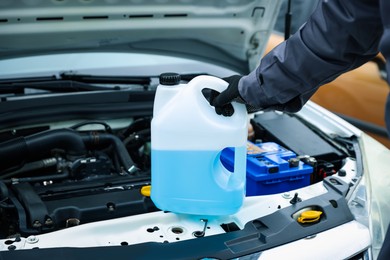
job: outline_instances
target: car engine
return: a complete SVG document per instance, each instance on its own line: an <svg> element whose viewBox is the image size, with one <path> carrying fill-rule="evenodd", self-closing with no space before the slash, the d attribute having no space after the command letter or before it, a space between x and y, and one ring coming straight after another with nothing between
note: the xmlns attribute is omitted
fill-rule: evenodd
<svg viewBox="0 0 390 260"><path fill-rule="evenodd" d="M105 122L88 122L75 125L69 128L42 131L39 127L2 133L1 137L3 141L0 145L1 168L0 195L0 217L1 237L6 237L18 233L25 235L45 233L85 223L144 213L157 210L148 196L143 196L140 192L141 187L149 185L150 179L150 118L142 118L135 121L126 128L115 132ZM105 130L97 131L79 131L80 127L101 124Z"/></svg>

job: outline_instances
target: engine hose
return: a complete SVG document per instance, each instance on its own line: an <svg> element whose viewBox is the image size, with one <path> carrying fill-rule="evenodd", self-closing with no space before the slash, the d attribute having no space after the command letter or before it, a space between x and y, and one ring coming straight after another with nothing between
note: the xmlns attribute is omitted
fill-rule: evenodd
<svg viewBox="0 0 390 260"><path fill-rule="evenodd" d="M3 182L7 184L12 183L32 182L40 182L50 180L61 180L69 178L69 173L68 171L64 171L61 173L55 174L42 176L30 177L15 178L11 179L3 180Z"/></svg>
<svg viewBox="0 0 390 260"><path fill-rule="evenodd" d="M1 160L0 167L0 171L19 165L23 162L41 159L50 156L50 151L54 149L64 149L68 155L75 156L83 156L87 153L83 141L78 132L70 129L56 129L42 132L25 137L20 137L1 143L0 144L0 156Z"/></svg>
<svg viewBox="0 0 390 260"><path fill-rule="evenodd" d="M138 169L136 165L133 161L128 153L126 148L122 141L117 136L105 133L92 132L81 136L84 142L87 147L95 147L113 145L119 160L122 165L127 172L131 174L137 171Z"/></svg>
<svg viewBox="0 0 390 260"><path fill-rule="evenodd" d="M133 133L145 129L150 129L151 125L151 118L140 118L142 119L138 119L133 122L132 123L122 134L121 132L121 138L123 139L127 137Z"/></svg>
<svg viewBox="0 0 390 260"><path fill-rule="evenodd" d="M8 198L8 189L6 185L5 185L3 181L0 181L0 205L2 201Z"/></svg>
<svg viewBox="0 0 390 260"><path fill-rule="evenodd" d="M136 149L140 148L143 145L151 139L151 131L150 129L146 129L135 133L136 134L131 135L128 137L123 141L126 147L130 147Z"/></svg>
<svg viewBox="0 0 390 260"><path fill-rule="evenodd" d="M0 179L6 179L12 177L13 177L22 173L28 172L30 171L42 169L57 165L57 159L55 158L49 158L45 159L27 163L20 168L14 171L8 172L0 176Z"/></svg>

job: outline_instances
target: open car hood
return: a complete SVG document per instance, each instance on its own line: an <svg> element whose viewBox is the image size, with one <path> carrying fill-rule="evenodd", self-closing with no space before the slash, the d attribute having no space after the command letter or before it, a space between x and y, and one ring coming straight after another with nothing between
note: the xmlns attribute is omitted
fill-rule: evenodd
<svg viewBox="0 0 390 260"><path fill-rule="evenodd" d="M281 1L257 0L250 0L238 1L234 0L200 1L185 0L181 1L104 0L86 0L74 1L60 0L44 1L36 0L22 1L0 0L0 59L59 53L90 52L122 52L149 53L179 56L204 61L223 66L244 73L254 69L262 55L277 16Z"/></svg>

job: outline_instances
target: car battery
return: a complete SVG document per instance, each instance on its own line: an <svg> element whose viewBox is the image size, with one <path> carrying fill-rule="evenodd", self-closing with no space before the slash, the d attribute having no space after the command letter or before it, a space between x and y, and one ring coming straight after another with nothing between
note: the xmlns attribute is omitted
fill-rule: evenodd
<svg viewBox="0 0 390 260"><path fill-rule="evenodd" d="M263 195L272 194L289 191L295 189L304 187L310 185L311 174L313 173L313 167L305 163L298 159L295 153L275 143L271 142L259 143L255 144L248 141L247 146L246 188L246 196ZM229 171L233 172L234 162L234 148L225 148L221 154L221 162Z"/></svg>

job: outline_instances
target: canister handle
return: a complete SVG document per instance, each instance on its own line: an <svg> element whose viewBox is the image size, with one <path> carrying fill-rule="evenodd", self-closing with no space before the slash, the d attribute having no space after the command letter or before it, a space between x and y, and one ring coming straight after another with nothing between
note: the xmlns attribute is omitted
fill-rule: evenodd
<svg viewBox="0 0 390 260"><path fill-rule="evenodd" d="M238 190L245 190L246 174L246 147L234 147L234 167L233 171L229 171L222 163L220 159L221 151L216 155L213 170L213 175L214 179L219 186L223 189L227 191Z"/></svg>
<svg viewBox="0 0 390 260"><path fill-rule="evenodd" d="M211 89L219 92L219 93L223 91L228 87L228 83L222 79L217 77L205 75L200 75L202 76L198 76L191 80L191 84L192 86L190 91L193 91L192 96L197 99L197 102L201 104L207 103L207 107L212 107L211 106L207 99L201 94L203 89ZM240 105L243 106L242 104L239 104L235 102L232 102L233 107L235 111L239 109ZM204 83L207 82L207 84Z"/></svg>
<svg viewBox="0 0 390 260"><path fill-rule="evenodd" d="M246 154L246 146L242 147L235 147L234 152L234 170L229 179L227 187L232 189L234 188L238 188L245 184L246 180L246 163L247 159Z"/></svg>

